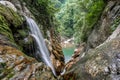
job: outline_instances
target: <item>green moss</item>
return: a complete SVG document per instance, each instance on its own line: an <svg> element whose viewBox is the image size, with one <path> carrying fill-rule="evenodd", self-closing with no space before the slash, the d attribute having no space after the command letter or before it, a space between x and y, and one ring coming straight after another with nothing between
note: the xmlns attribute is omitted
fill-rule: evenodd
<svg viewBox="0 0 120 80"><path fill-rule="evenodd" d="M120 17L118 17L118 18L114 20L113 25L111 27L111 33L117 28L120 23Z"/></svg>
<svg viewBox="0 0 120 80"><path fill-rule="evenodd" d="M2 67L5 67L6 65L6 63L0 63Z"/></svg>
<svg viewBox="0 0 120 80"><path fill-rule="evenodd" d="M4 62L0 63L0 74L1 74L3 70L6 66L6 63L2 63Z"/></svg>
<svg viewBox="0 0 120 80"><path fill-rule="evenodd" d="M14 72L12 72L7 76L8 80L14 76Z"/></svg>
<svg viewBox="0 0 120 80"><path fill-rule="evenodd" d="M0 14L2 15L7 19L5 20L9 20L7 21L12 24L16 27L20 26L22 23L22 18L19 16L21 15L19 15L11 9L2 5L0 5Z"/></svg>
<svg viewBox="0 0 120 80"><path fill-rule="evenodd" d="M18 32L22 37L26 37L28 35L26 30L26 33L25 30L18 30Z"/></svg>
<svg viewBox="0 0 120 80"><path fill-rule="evenodd" d="M20 46L16 45L17 41L15 44L16 38L17 40L19 39L15 36L19 34L23 36L27 35L24 33L23 34L23 30L22 32L18 31L19 30L21 29L23 22L23 20L22 15L21 17L18 13L11 9L5 6L0 4L0 34L1 34L6 37L6 41L8 38L8 42L10 42L10 44L16 46L18 49L19 47Z"/></svg>
<svg viewBox="0 0 120 80"><path fill-rule="evenodd" d="M8 23L4 17L5 16L0 15L0 34L4 35L9 38L10 41L13 42L14 42L14 41L11 29L9 28L9 24Z"/></svg>
<svg viewBox="0 0 120 80"><path fill-rule="evenodd" d="M14 72L13 68L7 69L5 67L3 71L2 69L2 74L0 75L0 79L1 79L5 78L9 80L10 77L11 79L12 75L13 77L15 73Z"/></svg>
<svg viewBox="0 0 120 80"><path fill-rule="evenodd" d="M100 2L99 0L96 2L94 2L89 11L86 15L86 19L85 17L86 23L88 25L82 27L86 27L82 29L84 30L81 31L83 35L81 36L82 41L86 41L88 36L89 36L90 33L96 22L98 21L99 17L103 10L105 6L105 3L101 0ZM84 33L85 34L83 34L83 33Z"/></svg>

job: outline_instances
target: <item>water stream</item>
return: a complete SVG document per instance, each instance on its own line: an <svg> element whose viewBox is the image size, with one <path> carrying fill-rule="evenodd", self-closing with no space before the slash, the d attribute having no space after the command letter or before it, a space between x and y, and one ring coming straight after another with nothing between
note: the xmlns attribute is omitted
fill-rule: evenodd
<svg viewBox="0 0 120 80"><path fill-rule="evenodd" d="M50 67L54 75L56 76L56 73L53 65L51 61L49 52L46 46L44 39L40 30L38 26L34 20L32 18L26 17L26 20L30 29L30 36L32 36L34 38L35 42L35 46L34 47L36 51L35 52L35 56L38 60L42 60L44 63Z"/></svg>
<svg viewBox="0 0 120 80"><path fill-rule="evenodd" d="M63 53L65 57L65 62L67 62L71 59L72 55L74 52L75 47L74 46L72 47L67 47L62 49L63 51Z"/></svg>

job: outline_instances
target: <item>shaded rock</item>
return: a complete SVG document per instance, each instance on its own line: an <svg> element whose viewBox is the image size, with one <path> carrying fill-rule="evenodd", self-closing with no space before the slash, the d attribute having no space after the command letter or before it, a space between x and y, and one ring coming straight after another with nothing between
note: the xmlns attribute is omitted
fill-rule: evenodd
<svg viewBox="0 0 120 80"><path fill-rule="evenodd" d="M120 78L120 53L116 54L116 55L112 60L111 64L109 64L109 66L105 68L105 72L108 76L109 74L112 80L119 80Z"/></svg>
<svg viewBox="0 0 120 80"><path fill-rule="evenodd" d="M1 28L0 27L1 32L0 33L3 37L0 38L2 38L1 43L2 44L4 43L6 45L11 45L18 48L27 54L31 56L32 55L32 51L30 50L32 50L29 46L33 45L33 43L31 39L27 42L25 42L25 38L27 38L29 34L29 28L28 28L24 17L22 16L27 14L23 10L25 6L21 5L24 4L17 0L9 0L7 1L3 1L3 3L9 2L10 3L11 1L12 6L14 3L14 7L16 7L18 9L17 12L14 11L8 7L7 6L9 5L2 5L0 4L1 9L0 7L1 20L0 24ZM4 36L4 40L3 38Z"/></svg>
<svg viewBox="0 0 120 80"><path fill-rule="evenodd" d="M95 48L102 46L104 43L105 45L105 42L109 42L111 40L115 38L120 37L120 24L119 24L115 31L106 39L106 41Z"/></svg>
<svg viewBox="0 0 120 80"><path fill-rule="evenodd" d="M10 30L9 25L7 21L4 17L5 16L0 15L0 24L1 22L0 27L0 33L5 36L10 40L8 41L14 42L14 41L11 29Z"/></svg>

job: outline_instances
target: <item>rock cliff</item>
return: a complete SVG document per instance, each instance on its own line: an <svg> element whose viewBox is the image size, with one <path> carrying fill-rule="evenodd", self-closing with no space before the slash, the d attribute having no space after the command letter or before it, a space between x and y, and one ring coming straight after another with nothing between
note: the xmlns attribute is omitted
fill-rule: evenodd
<svg viewBox="0 0 120 80"><path fill-rule="evenodd" d="M100 18L94 27L93 31L92 32L88 38L87 43L84 48L85 48L85 50L77 52L77 58L76 58L71 62L68 62L68 64L66 64L70 66L66 66L66 70L67 69L65 73L60 79L61 80L119 80L120 78L119 68L120 61L119 57L120 51L119 46L120 48L120 39L119 35L120 31L120 1L118 0L110 0L105 2L107 2L107 4ZM82 49L81 47L78 48ZM71 64L72 63L72 66Z"/></svg>

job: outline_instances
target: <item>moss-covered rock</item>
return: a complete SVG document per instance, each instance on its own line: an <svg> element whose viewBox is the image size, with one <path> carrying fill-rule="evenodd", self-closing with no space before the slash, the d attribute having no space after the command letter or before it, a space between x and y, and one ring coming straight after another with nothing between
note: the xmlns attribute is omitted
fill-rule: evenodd
<svg viewBox="0 0 120 80"><path fill-rule="evenodd" d="M10 44L16 45L15 41L14 40L14 36L13 31L18 27L21 25L22 25L23 21L21 17L20 17L18 13L15 12L11 9L1 4L0 5L0 34L4 36L4 39L2 40L6 39L6 41L9 40L7 41L12 43ZM6 43L7 45L7 42Z"/></svg>
<svg viewBox="0 0 120 80"><path fill-rule="evenodd" d="M1 4L0 5L0 14L5 17L6 20L13 25L15 26L13 27L18 27L19 26L23 23L22 19L19 14L18 14L11 9Z"/></svg>
<svg viewBox="0 0 120 80"><path fill-rule="evenodd" d="M12 42L14 42L14 41L11 29L9 28L9 24L4 17L5 16L0 15L0 34L4 35L8 38L10 38L8 39Z"/></svg>
<svg viewBox="0 0 120 80"><path fill-rule="evenodd" d="M22 40L26 37L28 36L28 29L26 24L24 24L25 22L25 18L22 17L24 16L18 15L20 14L16 12L8 7L4 6L5 5L0 4L0 33L2 37L1 38L2 45L3 44L11 45L11 44L16 47L22 50L24 43Z"/></svg>

